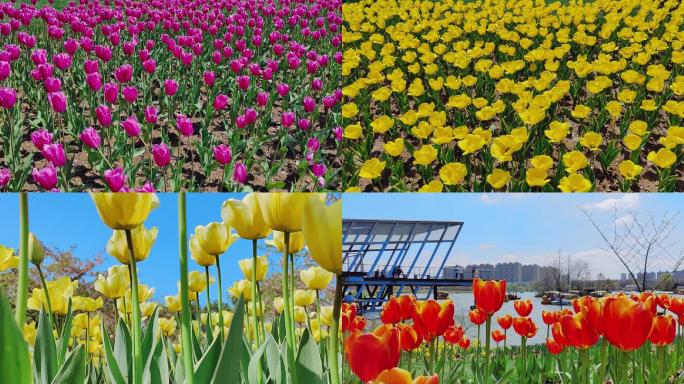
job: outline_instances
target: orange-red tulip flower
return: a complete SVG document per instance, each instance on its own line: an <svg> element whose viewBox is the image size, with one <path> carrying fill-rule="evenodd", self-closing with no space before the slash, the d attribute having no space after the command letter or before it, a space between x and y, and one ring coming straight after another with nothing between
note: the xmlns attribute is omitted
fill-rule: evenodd
<svg viewBox="0 0 684 384"><path fill-rule="evenodd" d="M585 312L585 315L590 323L591 327L601 335L604 324L603 319L603 303L599 300L590 296L586 296L579 299L573 300L573 307L576 313Z"/></svg>
<svg viewBox="0 0 684 384"><path fill-rule="evenodd" d="M394 327L386 326L381 326L371 333L362 333L358 331L354 331L346 340L344 346L345 354L351 369L363 382L367 382L376 378L378 374L384 370L393 368L398 364L401 352L400 343L400 331Z"/></svg>
<svg viewBox="0 0 684 384"><path fill-rule="evenodd" d="M551 338L547 338L546 341L547 348L550 353L554 355L556 355L562 352L563 350L563 345L555 340Z"/></svg>
<svg viewBox="0 0 684 384"><path fill-rule="evenodd" d="M351 326L354 319L356 317L357 309L356 303L348 304L350 303L342 303L341 312L341 322L342 328L341 326L343 332L348 332L352 331Z"/></svg>
<svg viewBox="0 0 684 384"><path fill-rule="evenodd" d="M400 295L397 299L400 309L401 316L402 320L410 320L412 317L413 303L416 303L416 298L411 295Z"/></svg>
<svg viewBox="0 0 684 384"><path fill-rule="evenodd" d="M397 297L393 296L384 304L380 315L381 321L385 324L395 324L399 323L403 320L402 317L401 308Z"/></svg>
<svg viewBox="0 0 684 384"><path fill-rule="evenodd" d="M679 316L684 316L684 298L676 297L674 297L670 299L669 306L668 310L669 310Z"/></svg>
<svg viewBox="0 0 684 384"><path fill-rule="evenodd" d="M431 376L420 376L415 379L413 384L439 384L439 378L437 374L435 374Z"/></svg>
<svg viewBox="0 0 684 384"><path fill-rule="evenodd" d="M485 313L487 315L491 315L497 312L501 307L506 297L506 280L491 280L487 281L476 278L473 281L473 293L475 302L475 306Z"/></svg>
<svg viewBox="0 0 684 384"><path fill-rule="evenodd" d="M670 301L671 299L669 295L665 293L664 293L657 295L656 299L657 305L664 309L669 309L670 305Z"/></svg>
<svg viewBox="0 0 684 384"><path fill-rule="evenodd" d="M460 347L465 350L467 350L470 346L471 343L469 338L465 336L459 341L459 347Z"/></svg>
<svg viewBox="0 0 684 384"><path fill-rule="evenodd" d="M663 316L658 316L653 319L653 325L649 337L650 342L655 345L660 347L671 344L675 339L677 323L671 315L667 315Z"/></svg>
<svg viewBox="0 0 684 384"><path fill-rule="evenodd" d="M396 367L391 369L385 370L379 373L375 379L371 381L371 384L438 384L439 380L437 374L430 376L419 376L414 379L413 380L410 372L401 368Z"/></svg>
<svg viewBox="0 0 684 384"><path fill-rule="evenodd" d="M542 319L544 323L545 324L549 326L554 324L559 321L560 318L559 314L561 313L552 311L547 311L543 310L542 313Z"/></svg>
<svg viewBox="0 0 684 384"><path fill-rule="evenodd" d="M469 311L469 317L471 322L476 325L481 325L486 321L487 317L487 316L483 311L478 308L474 309Z"/></svg>
<svg viewBox="0 0 684 384"><path fill-rule="evenodd" d="M513 327L516 333L521 336L526 337L532 337L536 334L537 330L537 326L530 318L524 317L513 318Z"/></svg>
<svg viewBox="0 0 684 384"><path fill-rule="evenodd" d="M497 317L497 322L502 329L507 330L511 327L513 319L511 315L509 314L505 314L507 315Z"/></svg>
<svg viewBox="0 0 684 384"><path fill-rule="evenodd" d="M519 316L525 317L529 316L532 311L533 307L533 302L529 299L525 300L517 300L513 303L515 311L517 312Z"/></svg>
<svg viewBox="0 0 684 384"><path fill-rule="evenodd" d="M402 350L407 351L412 351L416 349L421 345L422 341L422 336L416 331L414 327L409 325L403 324L398 324L398 328L400 331L400 338L401 346Z"/></svg>
<svg viewBox="0 0 684 384"><path fill-rule="evenodd" d="M464 335L464 329L460 326L451 326L447 328L443 335L445 342L452 344L456 344L460 342Z"/></svg>
<svg viewBox="0 0 684 384"><path fill-rule="evenodd" d="M496 330L491 333L491 335L493 340L497 343L498 343L505 340L506 339L506 335L499 330Z"/></svg>
<svg viewBox="0 0 684 384"><path fill-rule="evenodd" d="M638 349L642 346L650 334L655 314L655 301L653 296L648 296L642 301L635 301L623 295L608 297L605 301L603 311L604 333L607 340L613 345L621 350L626 352Z"/></svg>
<svg viewBox="0 0 684 384"><path fill-rule="evenodd" d="M568 315L561 317L560 321L552 326L552 333L556 341L564 345L571 346L580 349L588 349L597 343L601 335L594 322L590 318L589 312L585 309L572 316Z"/></svg>
<svg viewBox="0 0 684 384"><path fill-rule="evenodd" d="M448 300L441 303L434 300L427 300L420 302L416 301L413 305L412 317L416 331L422 335L426 342L430 342L435 337L441 336L448 327L454 324L454 305L452 301Z"/></svg>

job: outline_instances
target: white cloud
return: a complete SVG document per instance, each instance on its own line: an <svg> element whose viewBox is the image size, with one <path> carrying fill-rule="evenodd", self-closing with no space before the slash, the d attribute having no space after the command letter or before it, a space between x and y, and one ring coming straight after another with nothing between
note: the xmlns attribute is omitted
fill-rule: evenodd
<svg viewBox="0 0 684 384"><path fill-rule="evenodd" d="M626 225L630 224L634 222L634 218L632 215L626 214L619 217L615 220L616 224L621 225Z"/></svg>
<svg viewBox="0 0 684 384"><path fill-rule="evenodd" d="M629 193L616 198L607 198L600 201L596 203L584 205L584 209L611 210L615 208L619 210L624 210L635 209L639 207L640 203L640 198L639 194Z"/></svg>
<svg viewBox="0 0 684 384"><path fill-rule="evenodd" d="M479 245L479 249L482 250L487 250L492 249L496 247L496 244L492 243L483 243Z"/></svg>
<svg viewBox="0 0 684 384"><path fill-rule="evenodd" d="M488 204L495 204L501 201L502 200L498 197L495 197L490 194L482 194L481 196L480 194L480 199L483 203Z"/></svg>

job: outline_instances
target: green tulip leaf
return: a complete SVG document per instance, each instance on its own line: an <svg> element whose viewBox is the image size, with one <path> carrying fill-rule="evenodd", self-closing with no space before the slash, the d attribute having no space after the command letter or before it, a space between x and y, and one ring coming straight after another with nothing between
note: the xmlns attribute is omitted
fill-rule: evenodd
<svg viewBox="0 0 684 384"><path fill-rule="evenodd" d="M266 342L262 344L258 350L253 354L249 362L248 367L248 382L251 384L256 384L260 383L259 376L264 371L262 366L260 372L259 367L259 363L263 361L264 353L268 343L273 339L269 337Z"/></svg>
<svg viewBox="0 0 684 384"><path fill-rule="evenodd" d="M35 381L40 384L48 384L52 382L56 375L58 370L57 361L57 352L51 323L45 311L41 310L38 323L36 340L34 348L34 371L36 372Z"/></svg>
<svg viewBox="0 0 684 384"><path fill-rule="evenodd" d="M194 378L196 383L209 383L214 372L214 369L221 353L221 346L220 339L216 337L199 361L195 364L194 371Z"/></svg>
<svg viewBox="0 0 684 384"><path fill-rule="evenodd" d="M102 323L101 326L102 330L103 348L105 353L105 357L107 362L107 367L105 370L108 374L110 381L116 384L126 384L126 380L122 374L117 361L114 354L109 336L106 331L104 323Z"/></svg>
<svg viewBox="0 0 684 384"><path fill-rule="evenodd" d="M323 373L322 362L318 346L308 330L307 328L303 334L300 343L295 366L297 377L297 381L301 383L314 384L323 384Z"/></svg>
<svg viewBox="0 0 684 384"><path fill-rule="evenodd" d="M115 336L114 353L114 357L119 365L120 371L125 381L128 382L128 378L132 376L132 368L131 355L132 345L130 332L122 317L118 319L117 328Z"/></svg>
<svg viewBox="0 0 684 384"><path fill-rule="evenodd" d="M68 357L51 384L65 384L82 383L85 379L85 362L86 354L83 346L79 345Z"/></svg>
<svg viewBox="0 0 684 384"><path fill-rule="evenodd" d="M29 357L28 348L21 331L17 325L12 312L10 305L3 292L0 289L0 356L0 384L29 384L32 382L30 361Z"/></svg>
<svg viewBox="0 0 684 384"><path fill-rule="evenodd" d="M223 348L211 382L216 384L223 383L237 383L240 379L240 360L244 351L243 331L244 309L244 298L241 296L235 307L236 309L230 325L229 333Z"/></svg>
<svg viewBox="0 0 684 384"><path fill-rule="evenodd" d="M61 335L59 342L57 346L57 362L58 366L63 365L67 353L69 341L70 338L73 319L72 306L72 299L69 300L67 315L64 324L62 328Z"/></svg>

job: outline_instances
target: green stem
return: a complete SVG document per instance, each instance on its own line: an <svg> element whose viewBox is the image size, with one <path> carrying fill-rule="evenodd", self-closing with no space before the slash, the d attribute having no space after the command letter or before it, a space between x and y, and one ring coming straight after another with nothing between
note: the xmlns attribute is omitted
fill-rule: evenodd
<svg viewBox="0 0 684 384"><path fill-rule="evenodd" d="M522 384L527 382L526 369L526 337L522 337L521 344L521 351L522 365L521 380Z"/></svg>
<svg viewBox="0 0 684 384"><path fill-rule="evenodd" d="M207 314L206 329L207 347L209 343L209 341L208 336L211 331L211 323L212 321L211 316L211 312L210 289L210 281L209 266L205 266L205 272L207 287L206 297L207 303Z"/></svg>
<svg viewBox="0 0 684 384"><path fill-rule="evenodd" d="M664 380L666 380L664 373L665 369L665 353L666 347L658 347L657 349L658 365L658 377Z"/></svg>
<svg viewBox="0 0 684 384"><path fill-rule="evenodd" d="M580 355L582 367L582 377L581 382L584 384L588 384L589 380L589 366L588 351L587 349L584 349L580 350Z"/></svg>
<svg viewBox="0 0 684 384"><path fill-rule="evenodd" d="M436 353L435 349L435 339L433 338L434 339L430 340L429 346L430 356L428 372L426 372L426 375L432 375L434 371L434 367L435 353Z"/></svg>
<svg viewBox="0 0 684 384"><path fill-rule="evenodd" d="M224 323L223 319L222 286L222 281L219 255L215 255L216 264L218 281L218 303L219 325L219 332L222 342L224 339Z"/></svg>
<svg viewBox="0 0 684 384"><path fill-rule="evenodd" d="M291 296L289 284L289 260L288 256L290 232L284 232L284 241L285 251L283 254L283 278L282 282L283 298L286 328L287 350L288 367L295 367L294 356L294 329L292 319L290 296ZM297 378L293 368L291 371L291 381L293 384L297 384ZM331 384L337 384L339 383L331 382ZM331 339L334 337L331 333Z"/></svg>
<svg viewBox="0 0 684 384"><path fill-rule="evenodd" d="M604 379L606 371L607 363L607 342L605 339L601 341L601 364L599 370L599 376L598 378L602 383Z"/></svg>
<svg viewBox="0 0 684 384"><path fill-rule="evenodd" d="M16 304L15 319L20 329L22 330L25 322L27 304L28 276L29 263L28 256L28 235L29 231L28 212L28 199L26 191L19 194L20 228L20 257L18 269L17 298Z"/></svg>
<svg viewBox="0 0 684 384"><path fill-rule="evenodd" d="M254 347L254 351L258 350L260 346L259 334L257 306L257 302L258 298L257 293L257 240L253 238L252 243L252 248L253 252L252 259L252 288L251 286L252 293L253 327ZM262 378L261 359L258 359L257 362L258 382L261 383L263 382Z"/></svg>
<svg viewBox="0 0 684 384"><path fill-rule="evenodd" d="M489 382L490 354L490 342L491 336L490 338L491 328L491 315L488 315L486 322L486 333L485 338L486 336L485 347L485 383Z"/></svg>
<svg viewBox="0 0 684 384"><path fill-rule="evenodd" d="M40 264L36 264L36 267L39 273L40 278L44 293L46 298L48 313L48 317L54 326L57 327L57 325L54 318L49 291ZM59 334L59 330L57 330L58 332Z"/></svg>
<svg viewBox="0 0 684 384"><path fill-rule="evenodd" d="M129 251L129 269L131 285L132 312L133 318L132 330L133 354L133 358L132 362L133 368L133 384L142 384L142 356L141 345L142 341L141 334L141 317L138 293L138 287L137 268L133 244L131 230L126 228L125 232Z"/></svg>
<svg viewBox="0 0 684 384"><path fill-rule="evenodd" d="M186 199L185 192L178 193L178 215L179 237L180 274L181 296L181 332L182 354L185 372L193 372L193 359L191 341L191 314L189 305L188 282L188 260L187 251L188 247L187 242L186 215ZM192 374L186 375L186 384L194 384L194 378Z"/></svg>

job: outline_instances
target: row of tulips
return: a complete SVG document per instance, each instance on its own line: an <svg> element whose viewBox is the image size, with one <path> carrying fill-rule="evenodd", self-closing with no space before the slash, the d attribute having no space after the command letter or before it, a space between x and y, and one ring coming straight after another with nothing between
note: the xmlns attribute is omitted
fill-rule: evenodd
<svg viewBox="0 0 684 384"><path fill-rule="evenodd" d="M339 105L341 100L340 81L340 0L292 1L278 5L268 1L216 0L198 3L184 0L144 1L74 1L61 10L4 2L0 6L0 125L2 129L2 156L0 160L0 189L87 190L230 190L255 189L318 190L337 187L335 153L341 135Z"/></svg>
<svg viewBox="0 0 684 384"><path fill-rule="evenodd" d="M46 255L42 244L27 228L28 203L26 194L21 195L21 243L18 257L8 248L0 247L0 271L17 268L19 279L14 319L5 295L0 293L1 359L0 382L25 383L237 383L340 383L339 347L341 300L340 276L333 298L326 298L333 305L322 305L321 293L341 271L341 200L329 203L324 194L284 193L255 193L225 201L221 210L222 221L197 226L190 237L186 231L185 193L178 194L179 252L179 271L178 294L164 297L164 306L152 301L155 290L138 281L138 265L146 260L157 239L157 228L146 229L145 223L151 211L159 205L159 199L152 193L96 193L91 195L101 219L114 232L107 243L107 252L122 264L110 267L106 275L100 274L94 282L97 298L75 295L78 282L66 276L53 281L46 281L41 266ZM268 258L257 255L257 242L273 235L266 243L282 253L282 295L275 299L271 310L263 301L261 283L267 275ZM230 304L224 303L220 262L232 244L241 239L253 241L253 256L236 263L245 278L226 288L232 299ZM300 271L299 277L308 290L295 289L293 256L306 248L316 265ZM28 295L27 276L30 264L36 267L42 284ZM114 326L105 325L103 312L113 308ZM189 272L188 249L192 259L205 270ZM217 283L218 301L212 303L208 288ZM26 322L27 310L38 320ZM206 305L202 308L200 295L206 295ZM216 278L211 275L215 266Z"/></svg>
<svg viewBox="0 0 684 384"><path fill-rule="evenodd" d="M473 280L474 307L469 313L470 322L477 327L477 339L473 341L467 336L468 326L454 324L454 301L417 300L414 296L391 297L383 307L380 317L382 324L369 332L364 332L367 320L357 313L356 305L343 306L342 328L345 333L345 351L350 370L362 383L436 383L440 377L445 383L556 383L605 383L663 383L680 382L684 377L684 298L648 292L629 296L621 293L598 299L587 296L573 301L572 308L541 312L547 335L545 347L526 343L539 332L539 326L529 317L534 306L530 300L519 300L514 303L517 318L509 314L495 317L500 329L491 330L494 317L501 308L506 296L506 281ZM507 347L508 331L511 327L520 339L519 347ZM481 328L484 324L485 332L482 340ZM490 340L496 342L496 349L492 348Z"/></svg>

